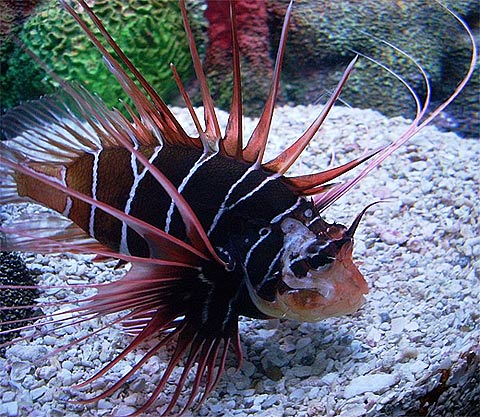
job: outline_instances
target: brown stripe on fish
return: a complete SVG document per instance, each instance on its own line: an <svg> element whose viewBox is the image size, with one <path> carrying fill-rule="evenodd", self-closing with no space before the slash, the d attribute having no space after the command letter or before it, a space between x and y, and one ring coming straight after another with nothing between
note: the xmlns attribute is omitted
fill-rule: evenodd
<svg viewBox="0 0 480 417"><path fill-rule="evenodd" d="M97 199L106 203L118 209L124 209L129 195L128 192L132 187L134 179L131 154L126 149L119 149L111 148L101 151L98 157L97 169L93 172L94 178L92 186L95 184L95 195ZM123 223L118 219L100 210L95 210L93 214L94 235L99 241L116 250L120 248Z"/></svg>
<svg viewBox="0 0 480 417"><path fill-rule="evenodd" d="M93 154L85 153L71 164L67 166L65 183L68 187L92 197L93 172L94 162L95 158ZM88 233L90 228L90 224L92 212L90 205L73 197L72 202L68 215L70 219Z"/></svg>
<svg viewBox="0 0 480 417"><path fill-rule="evenodd" d="M37 201L61 213L65 212L69 205L69 197L63 193L45 185L45 184L29 176L20 173L16 173L15 177L17 185L18 196L31 198L32 200ZM29 166L34 170L51 178L56 180L65 186L65 174L66 168L63 166L50 166L38 163L30 163Z"/></svg>

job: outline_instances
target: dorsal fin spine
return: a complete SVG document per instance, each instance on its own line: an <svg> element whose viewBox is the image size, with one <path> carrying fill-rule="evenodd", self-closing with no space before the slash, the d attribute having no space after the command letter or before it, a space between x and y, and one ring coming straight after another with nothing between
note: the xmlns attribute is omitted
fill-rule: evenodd
<svg viewBox="0 0 480 417"><path fill-rule="evenodd" d="M233 73L233 90L231 107L224 139L221 144L223 149L226 154L232 156L238 160L243 160L243 131L242 122L243 112L242 107L241 74L238 37L236 19L236 13L234 0L230 0L230 8L232 47Z"/></svg>
<svg viewBox="0 0 480 417"><path fill-rule="evenodd" d="M78 0L80 5L82 6L109 44L111 46L149 95L158 110L157 114L161 117L165 136L171 134L180 136L183 140L188 136L178 122L165 103L148 82L123 52L105 28L99 19L84 0ZM63 6L81 26L87 35L99 50L110 63L116 66L123 75L128 78L124 70L120 67L116 61L101 44L95 36L80 18L73 8L64 0L60 0ZM143 95L134 84L134 86L141 96Z"/></svg>
<svg viewBox="0 0 480 417"><path fill-rule="evenodd" d="M352 72L358 57L355 57L350 63L344 72L334 91L327 102L319 115L311 125L307 129L290 147L286 149L274 159L264 164L263 163L263 168L284 174L287 171L300 155L320 128L339 96L349 77Z"/></svg>
<svg viewBox="0 0 480 417"><path fill-rule="evenodd" d="M277 53L270 92L260 119L243 151L244 159L249 162L254 163L258 166L260 166L266 146L271 123L280 80L282 62L285 50L288 30L292 12L293 0L291 0L286 12L282 28L279 47Z"/></svg>
<svg viewBox="0 0 480 417"><path fill-rule="evenodd" d="M199 82L203 101L207 140L213 141L218 143L221 137L221 134L212 99L210 93L206 77L202 67L202 63L197 50L189 22L184 0L180 0L180 7L190 50L195 72Z"/></svg>
<svg viewBox="0 0 480 417"><path fill-rule="evenodd" d="M190 114L200 137L204 134L204 132L201 125L189 96L188 95L179 75L174 64L170 62L170 67L177 85L180 92L187 108Z"/></svg>

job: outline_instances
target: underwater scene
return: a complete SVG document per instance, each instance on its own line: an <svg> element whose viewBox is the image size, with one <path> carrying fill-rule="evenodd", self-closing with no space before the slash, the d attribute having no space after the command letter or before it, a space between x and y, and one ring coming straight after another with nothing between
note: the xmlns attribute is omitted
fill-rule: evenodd
<svg viewBox="0 0 480 417"><path fill-rule="evenodd" d="M0 3L0 156L0 416L215 416L468 417L480 414L480 210L478 206L480 161L479 75L477 57L479 17L477 1L438 1L186 0L10 0Z"/></svg>

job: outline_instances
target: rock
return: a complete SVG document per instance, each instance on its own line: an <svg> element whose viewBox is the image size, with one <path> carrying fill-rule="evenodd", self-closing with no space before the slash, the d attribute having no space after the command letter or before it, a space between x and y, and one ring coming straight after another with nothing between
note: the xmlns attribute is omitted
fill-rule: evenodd
<svg viewBox="0 0 480 417"><path fill-rule="evenodd" d="M17 253L11 252L0 251L0 285L34 285L33 277L22 258ZM38 295L38 291L31 289L27 290L23 289L2 289L0 292L0 306L10 306L33 305L35 299ZM17 324L2 324L2 322L24 319L36 315L36 309L13 309L11 310L0 310L0 331L4 331L17 327ZM17 336L18 332L0 334L0 345ZM4 348L0 347L0 356L3 356Z"/></svg>
<svg viewBox="0 0 480 417"><path fill-rule="evenodd" d="M398 378L396 376L389 374L382 374L372 374L358 377L352 380L348 386L345 389L343 396L348 399L366 392L382 393L383 392L393 385L398 382Z"/></svg>
<svg viewBox="0 0 480 417"><path fill-rule="evenodd" d="M115 0L106 2L96 2L94 10L127 55L163 98L167 99L178 92L169 65L173 58L176 67L183 78L187 78L192 72L191 60L178 4L169 0L154 0L146 2L141 0ZM93 92L102 96L108 106L118 106L118 100L126 95L103 63L101 58L72 17L54 0L45 0L19 31L18 35L27 46L54 70L56 74L69 81L83 82ZM2 110L12 107L20 102L54 92L55 83L47 77L24 51L9 42L10 46L7 53L1 55L2 71L0 78L2 90ZM81 13L84 20L90 20ZM68 54L68 59L63 58Z"/></svg>
<svg viewBox="0 0 480 417"><path fill-rule="evenodd" d="M464 71L470 61L471 48L461 28L443 7L427 7L425 2L418 0L405 3L349 0L340 2L296 0L285 58L283 77L287 101L299 104L318 101L335 86L349 61L357 51L399 72L417 90L423 91L423 80L414 64L377 39L384 40L404 50L415 59L419 59L431 78L433 91L439 91L439 97L443 97L455 88L459 78L459 67ZM402 88L389 73L367 59L360 58L341 96L350 106L375 109L389 116L413 114L414 104L407 89ZM469 86L443 116L437 119L438 125L448 130L459 131L470 137L477 137L480 126L478 93L480 80L479 74L480 62ZM269 20L274 40L273 44L277 45L283 19L288 0L269 0ZM477 6L475 0L446 3L465 20L475 15ZM471 18L472 27L476 28L475 18Z"/></svg>
<svg viewBox="0 0 480 417"><path fill-rule="evenodd" d="M25 362L16 361L11 365L10 378L14 381L23 381L24 378L28 375L32 368L32 364Z"/></svg>
<svg viewBox="0 0 480 417"><path fill-rule="evenodd" d="M11 402L7 402L7 403L0 404L0 415L7 417L14 417L19 416L19 409L18 404L15 400Z"/></svg>
<svg viewBox="0 0 480 417"><path fill-rule="evenodd" d="M290 393L289 397L291 400L296 402L300 402L304 400L306 395L304 390L300 388L297 388Z"/></svg>
<svg viewBox="0 0 480 417"><path fill-rule="evenodd" d="M48 389L44 386L40 386L42 387L35 388L30 391L30 395L33 401L37 400L44 395L47 390Z"/></svg>

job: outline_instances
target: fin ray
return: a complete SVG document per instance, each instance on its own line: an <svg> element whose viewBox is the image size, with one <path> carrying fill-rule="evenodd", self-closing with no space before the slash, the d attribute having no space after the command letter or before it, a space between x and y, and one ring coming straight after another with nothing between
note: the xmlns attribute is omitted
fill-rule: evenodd
<svg viewBox="0 0 480 417"><path fill-rule="evenodd" d="M262 165L265 169L277 172L281 174L285 173L297 159L318 131L330 111L333 107L354 68L357 58L356 56L350 63L344 72L340 81L319 115L309 127L289 148L285 149L282 153L272 160Z"/></svg>
<svg viewBox="0 0 480 417"><path fill-rule="evenodd" d="M212 99L210 94L208 85L199 55L195 43L189 21L184 0L180 0L180 7L190 50L196 76L200 84L200 88L204 107L205 125L206 126L205 133L205 139L210 145L212 149L216 148L221 138L221 134Z"/></svg>
<svg viewBox="0 0 480 417"><path fill-rule="evenodd" d="M293 5L293 0L291 0L286 13L283 24L279 47L277 53L270 92L266 101L264 109L257 124L246 146L243 151L244 160L251 163L261 164L268 138L268 134L270 129L277 95L280 81L281 68L286 44L287 36Z"/></svg>
<svg viewBox="0 0 480 417"><path fill-rule="evenodd" d="M221 149L226 155L231 156L238 160L243 160L243 152L242 103L241 78L239 48L238 35L236 25L236 19L235 2L230 0L230 12L232 44L233 66L233 88L232 101L224 139L221 143Z"/></svg>
<svg viewBox="0 0 480 417"><path fill-rule="evenodd" d="M141 220L127 214L122 211L115 208L75 190L67 187L40 174L28 167L6 159L2 162L11 169L34 178L51 187L101 210L124 222L141 236L142 236L149 245L153 257L169 259L209 259L204 254L188 244L149 224Z"/></svg>

